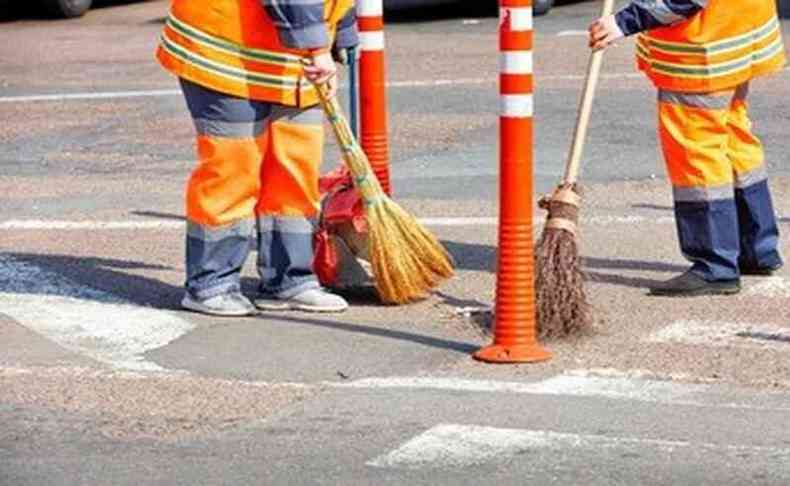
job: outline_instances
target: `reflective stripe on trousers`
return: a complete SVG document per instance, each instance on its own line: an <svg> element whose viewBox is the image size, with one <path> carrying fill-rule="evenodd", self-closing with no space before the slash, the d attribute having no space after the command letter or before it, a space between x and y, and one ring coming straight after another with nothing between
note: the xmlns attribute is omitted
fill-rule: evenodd
<svg viewBox="0 0 790 486"><path fill-rule="evenodd" d="M312 232L319 205L318 177L323 145L322 113L319 107L301 109L229 96L182 80L182 91L196 127L198 164L189 178L186 197L187 229L186 248L187 288L195 297L203 299L239 289L241 269L249 254L254 229L257 225L258 272L261 278L261 291L287 298L308 288L318 288L318 282L312 270Z"/></svg>
<svg viewBox="0 0 790 486"><path fill-rule="evenodd" d="M692 271L708 280L724 280L738 278L738 265L772 267L782 262L777 250L778 230L767 181L762 144L752 132L747 110L748 84L743 84L735 90L701 94L660 90L658 96L659 136L673 190L676 220L681 251L693 264Z"/></svg>

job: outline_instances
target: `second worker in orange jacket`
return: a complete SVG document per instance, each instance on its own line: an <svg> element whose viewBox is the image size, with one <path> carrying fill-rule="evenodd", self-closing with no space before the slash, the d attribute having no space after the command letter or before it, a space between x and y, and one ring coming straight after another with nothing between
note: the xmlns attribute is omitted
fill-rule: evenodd
<svg viewBox="0 0 790 486"><path fill-rule="evenodd" d="M616 14L599 19L590 26L590 46L594 49L604 48L621 37L637 34L637 63L658 89L658 114L659 136L673 193L676 222L681 251L692 264L690 270L650 289L653 295L678 296L708 294L730 294L740 291L740 275L769 275L783 265L778 249L778 229L770 194L762 145L752 130L747 101L750 80L779 71L785 63L785 54L774 0L634 0Z"/></svg>

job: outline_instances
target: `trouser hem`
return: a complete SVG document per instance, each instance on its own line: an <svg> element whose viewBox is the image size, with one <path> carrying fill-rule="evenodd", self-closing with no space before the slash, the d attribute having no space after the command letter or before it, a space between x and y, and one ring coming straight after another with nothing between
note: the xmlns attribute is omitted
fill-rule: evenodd
<svg viewBox="0 0 790 486"><path fill-rule="evenodd" d="M293 283L285 288L282 287L275 289L268 288L264 286L261 287L261 294L268 296L272 296L278 299L289 299L307 290L322 288L317 278L311 278L311 279Z"/></svg>
<svg viewBox="0 0 790 486"><path fill-rule="evenodd" d="M236 282L225 282L223 283L217 283L205 288L197 289L187 286L187 290L192 296L198 300L206 300L219 295L228 294L241 291L240 284Z"/></svg>

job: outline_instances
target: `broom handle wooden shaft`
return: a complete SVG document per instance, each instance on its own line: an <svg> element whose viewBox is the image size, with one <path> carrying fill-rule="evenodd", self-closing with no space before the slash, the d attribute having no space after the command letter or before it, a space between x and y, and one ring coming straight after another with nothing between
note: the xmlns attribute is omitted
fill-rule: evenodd
<svg viewBox="0 0 790 486"><path fill-rule="evenodd" d="M563 185L572 186L577 180L583 148L591 114L594 95L601 67L604 49L600 49L591 53L588 65L586 80L578 111L576 127L563 181ZM601 18L612 14L615 0L604 0L601 14Z"/></svg>
<svg viewBox="0 0 790 486"><path fill-rule="evenodd" d="M380 198L383 191L366 155L357 141L344 115L336 97L328 97L326 84L314 84L321 105L331 125L341 150L343 158L353 175L355 185L365 200L371 202Z"/></svg>

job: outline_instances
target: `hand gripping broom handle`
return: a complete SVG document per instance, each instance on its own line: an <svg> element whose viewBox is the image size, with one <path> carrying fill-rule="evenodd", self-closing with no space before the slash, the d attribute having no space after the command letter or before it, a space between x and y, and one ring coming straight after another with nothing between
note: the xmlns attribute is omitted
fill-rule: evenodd
<svg viewBox="0 0 790 486"><path fill-rule="evenodd" d="M591 53L588 65L587 75L582 97L579 108L576 126L574 134L573 142L567 163L565 173L562 184L564 186L572 186L577 180L582 152L590 117L594 95L601 67L604 49L600 49ZM614 0L604 0L601 13L601 17L609 16L612 13L614 5Z"/></svg>

